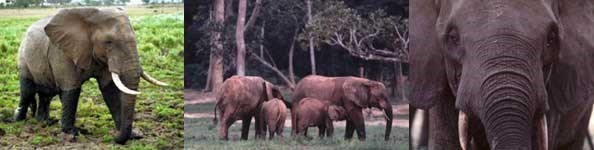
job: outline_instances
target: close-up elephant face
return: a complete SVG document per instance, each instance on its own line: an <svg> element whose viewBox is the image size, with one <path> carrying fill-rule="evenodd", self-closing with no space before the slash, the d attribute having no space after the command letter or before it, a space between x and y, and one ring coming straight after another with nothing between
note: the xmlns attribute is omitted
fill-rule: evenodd
<svg viewBox="0 0 594 150"><path fill-rule="evenodd" d="M550 64L557 60L559 51L559 24L556 18L553 2L537 0L527 1L477 1L464 0L460 1L440 1L436 27L437 44L444 58L447 81L452 92L456 97L456 108L460 109L459 130L461 143L464 147L468 142L469 126L483 128L491 148L496 149L530 149L534 148L543 149L546 145L546 120L545 113L548 109L546 89L545 85L546 75L550 70Z"/></svg>

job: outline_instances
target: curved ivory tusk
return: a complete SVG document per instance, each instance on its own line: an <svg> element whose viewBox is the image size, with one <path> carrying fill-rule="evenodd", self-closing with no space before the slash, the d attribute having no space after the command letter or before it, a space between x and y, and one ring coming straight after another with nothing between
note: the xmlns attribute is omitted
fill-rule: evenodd
<svg viewBox="0 0 594 150"><path fill-rule="evenodd" d="M124 93L132 95L136 95L140 94L140 92L132 90L128 88L124 85L120 79L118 74L112 72L111 74L112 78L112 79L118 89Z"/></svg>
<svg viewBox="0 0 594 150"><path fill-rule="evenodd" d="M467 147L466 147L469 140L468 137L468 117L464 112L460 111L459 112L458 124L459 140L460 144L462 148L462 150L467 150Z"/></svg>
<svg viewBox="0 0 594 150"><path fill-rule="evenodd" d="M168 86L168 84L157 80L148 75L147 73L143 71L141 77L142 75L142 78L151 83L156 85L163 86Z"/></svg>
<svg viewBox="0 0 594 150"><path fill-rule="evenodd" d="M544 144L540 146L543 150L547 150L548 148L548 137L547 124L546 115L543 115L541 119L538 121L538 125L537 126L540 133L539 141L540 139L540 144Z"/></svg>

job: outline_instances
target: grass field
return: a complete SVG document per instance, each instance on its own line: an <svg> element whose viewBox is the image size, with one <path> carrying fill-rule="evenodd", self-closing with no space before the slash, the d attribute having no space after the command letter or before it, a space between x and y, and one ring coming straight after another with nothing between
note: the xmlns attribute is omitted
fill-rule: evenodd
<svg viewBox="0 0 594 150"><path fill-rule="evenodd" d="M255 133L253 119L250 128L248 140L244 141L240 140L241 124L239 121L234 123L229 130L229 135L230 141L222 141L218 139L218 134L219 126L213 124L212 120L213 114L214 102L206 102L209 100L199 103L194 103L186 101L184 109L184 113L189 114L198 114L197 117L186 117L184 120L184 147L191 149L286 149L393 149L404 150L409 149L409 128L394 126L392 129L390 141L384 141L384 136L385 124L370 124L367 122L382 122L383 118L380 117L366 118L366 124L367 141L362 141L356 140L357 136L355 132L353 140L344 140L344 135L345 131L344 122L335 122L335 130L333 138L318 139L318 133L317 128L310 128L308 132L309 138L295 138L290 136L291 128L286 125L284 131L285 139L261 140L254 140ZM408 120L407 109L406 114L399 112L395 112L395 120ZM285 124L290 124L290 115ZM190 98L186 92L186 99Z"/></svg>
<svg viewBox="0 0 594 150"><path fill-rule="evenodd" d="M142 93L137 100L134 127L146 136L142 139L129 141L124 147L113 143L117 131L106 106L97 87L97 82L93 79L84 84L77 111L77 119L76 126L88 130L88 134L79 135L75 143L65 141L60 135L61 131L59 123L48 126L37 122L29 116L26 121L16 122L9 122L19 101L19 86L17 66L17 50L22 37L28 26L38 19L54 12L55 9L0 10L0 39L0 94L0 143L0 147L17 148L37 148L41 147L51 149L58 147L85 149L177 149L183 148L183 81L183 6L160 8L144 8L139 6L126 9L130 11L132 24L136 32L141 62L143 69L154 77L169 84L169 87L157 87L141 80L140 88ZM59 120L62 106L56 96L50 105L50 118Z"/></svg>

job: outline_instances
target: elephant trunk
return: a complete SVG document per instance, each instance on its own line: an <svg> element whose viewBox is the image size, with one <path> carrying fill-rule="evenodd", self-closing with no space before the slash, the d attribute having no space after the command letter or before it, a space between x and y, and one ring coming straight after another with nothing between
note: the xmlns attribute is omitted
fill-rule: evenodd
<svg viewBox="0 0 594 150"><path fill-rule="evenodd" d="M487 138L492 149L518 149L527 150L532 149L531 138L533 114L534 114L534 108L531 104L533 101L532 95L534 91L527 77L521 73L508 68L506 71L499 71L486 78L486 82L482 88L482 96L485 101L483 107L484 109L481 121L485 127Z"/></svg>
<svg viewBox="0 0 594 150"><path fill-rule="evenodd" d="M387 141L389 140L392 127L393 117L393 111L392 106L389 102L385 101L380 103L380 107L384 112L385 117L386 121L385 136L385 140Z"/></svg>
<svg viewBox="0 0 594 150"><path fill-rule="evenodd" d="M132 126L134 118L135 111L135 107L136 95L123 93L120 93L121 103L121 114L120 121L119 134L116 139L116 143L120 144L124 144L131 137L132 133ZM140 74L138 70L130 70L123 74L132 74L130 75L122 76L122 80L126 87L128 87L132 90L137 90L140 78Z"/></svg>
<svg viewBox="0 0 594 150"><path fill-rule="evenodd" d="M108 64L109 70L112 75L112 79L117 87L122 91L119 96L121 101L119 134L116 138L115 142L119 144L125 144L127 140L131 138L132 132L132 126L134 118L135 110L135 104L138 92L139 82L141 77L142 71L139 60L135 42L131 42L126 44L127 51L127 55L122 55L123 51L111 51L110 56L108 60Z"/></svg>

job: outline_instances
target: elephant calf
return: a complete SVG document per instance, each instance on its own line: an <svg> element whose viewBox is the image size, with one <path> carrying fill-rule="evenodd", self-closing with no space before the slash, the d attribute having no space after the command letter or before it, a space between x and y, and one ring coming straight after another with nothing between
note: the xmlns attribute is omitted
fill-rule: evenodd
<svg viewBox="0 0 594 150"><path fill-rule="evenodd" d="M263 137L262 128L262 117L260 113L263 102L267 101L274 98L283 99L279 89L269 82L260 77L252 76L232 76L223 82L223 84L217 92L217 102L214 110L215 114L214 123L218 122L216 116L217 111L217 107L220 111L221 115L219 134L220 139L224 140L228 140L228 128L237 120L242 120L241 140L246 140L249 132L249 128L252 118L255 118L255 127L256 125L255 133L257 138Z"/></svg>
<svg viewBox="0 0 594 150"><path fill-rule="evenodd" d="M287 117L287 108L285 104L284 104L282 100L275 98L263 103L262 108L261 115L263 119L263 129L268 128L269 136L270 140L271 139L273 138L275 134L281 137L282 137L282 134L284 126L285 121ZM263 130L264 134L267 130Z"/></svg>
<svg viewBox="0 0 594 150"><path fill-rule="evenodd" d="M346 110L342 107L334 105L330 105L330 103L318 99L310 98L305 98L300 101L298 107L294 108L293 112L295 117L296 124L297 126L295 131L296 135L300 135L307 136L307 131L308 127L318 127L319 131L319 137L324 137L325 132L327 137L331 137L333 133L333 125L332 121L346 120Z"/></svg>

